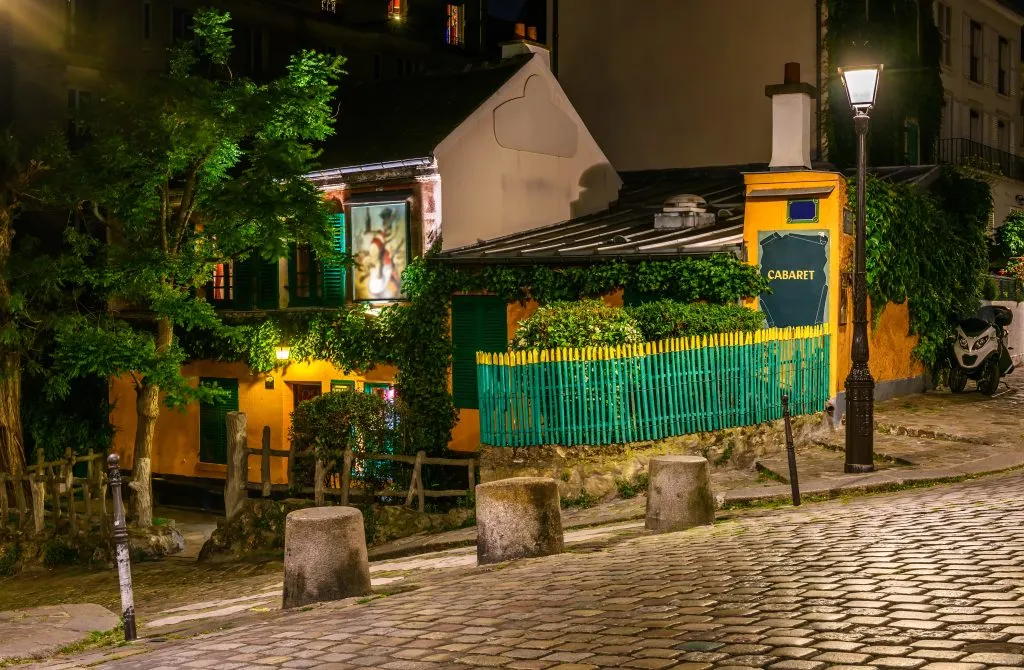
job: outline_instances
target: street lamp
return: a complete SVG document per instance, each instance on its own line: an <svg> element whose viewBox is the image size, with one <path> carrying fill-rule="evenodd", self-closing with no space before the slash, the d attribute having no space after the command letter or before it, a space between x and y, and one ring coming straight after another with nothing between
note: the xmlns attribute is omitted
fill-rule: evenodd
<svg viewBox="0 0 1024 670"><path fill-rule="evenodd" d="M882 65L840 68L839 72L850 104L854 111L854 127L857 139L856 230L855 256L853 337L851 357L852 367L845 381L847 412L845 443L845 473L873 472L873 400L875 384L869 369L869 359L866 275L865 261L866 253L866 138L869 120L868 111L874 106Z"/></svg>

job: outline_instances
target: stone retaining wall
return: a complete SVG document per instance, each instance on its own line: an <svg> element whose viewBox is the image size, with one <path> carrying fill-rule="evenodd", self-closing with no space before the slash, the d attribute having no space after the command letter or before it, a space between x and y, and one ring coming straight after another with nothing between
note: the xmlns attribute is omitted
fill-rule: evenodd
<svg viewBox="0 0 1024 670"><path fill-rule="evenodd" d="M639 474L646 472L649 460L654 456L674 454L701 455L708 459L713 468L753 469L756 458L778 451L784 444L784 429L782 420L758 425L676 437L661 441L597 447L586 446L572 447L551 446L515 448L482 447L480 453L481 483L514 477L545 477L557 480L561 498L578 498L583 494L592 499L608 499L618 493L618 481L633 483ZM822 429L823 414L793 418L794 438L798 444L807 442Z"/></svg>

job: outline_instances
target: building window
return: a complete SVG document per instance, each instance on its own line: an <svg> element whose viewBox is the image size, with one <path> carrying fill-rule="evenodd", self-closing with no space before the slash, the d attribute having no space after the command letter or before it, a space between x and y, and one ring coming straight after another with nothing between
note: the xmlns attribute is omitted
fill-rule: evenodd
<svg viewBox="0 0 1024 670"><path fill-rule="evenodd" d="M393 20L401 20L404 18L405 0L389 0L388 5L388 17Z"/></svg>
<svg viewBox="0 0 1024 670"><path fill-rule="evenodd" d="M983 39L982 25L974 21L970 21L970 42L969 46L970 50L969 75L970 80L977 83L981 83L982 79Z"/></svg>
<svg viewBox="0 0 1024 670"><path fill-rule="evenodd" d="M148 0L144 0L142 3L142 30L143 38L147 40L151 39L152 21L152 3Z"/></svg>
<svg viewBox="0 0 1024 670"><path fill-rule="evenodd" d="M977 110L971 109L969 115L969 139L974 142L982 142L981 123L980 113Z"/></svg>
<svg viewBox="0 0 1024 670"><path fill-rule="evenodd" d="M231 303L233 295L231 276L231 263L220 263L214 266L213 278L209 296L211 302L218 303Z"/></svg>
<svg viewBox="0 0 1024 670"><path fill-rule="evenodd" d="M97 14L97 0L68 0L66 4L66 32L68 45L72 47L80 47L86 45L96 22Z"/></svg>
<svg viewBox="0 0 1024 670"><path fill-rule="evenodd" d="M340 260L320 259L308 244L292 245L288 263L289 306L328 306L335 307L342 306L345 300L347 267ZM332 243L334 252L340 256L345 252L345 219L343 213L332 216Z"/></svg>
<svg viewBox="0 0 1024 670"><path fill-rule="evenodd" d="M1002 151L1008 151L1007 132L1006 123L1002 120L996 120L996 131L995 144L996 148Z"/></svg>
<svg viewBox="0 0 1024 670"><path fill-rule="evenodd" d="M1010 57L1010 48L1008 40L999 36L998 43L998 82L997 80L998 93L1005 95L1009 95Z"/></svg>
<svg viewBox="0 0 1024 670"><path fill-rule="evenodd" d="M68 89L68 115L67 138L72 147L80 146L87 134L87 128L85 122L85 117L91 98L91 93L84 90Z"/></svg>
<svg viewBox="0 0 1024 670"><path fill-rule="evenodd" d="M293 299L302 300L309 300L312 296L312 287L314 272L314 261L311 246L304 244L295 246L293 259L294 267L290 284L290 294Z"/></svg>
<svg viewBox="0 0 1024 670"><path fill-rule="evenodd" d="M464 27L465 23L465 14L464 5L447 4L447 17L446 40L449 45L460 46L464 45L465 41Z"/></svg>
<svg viewBox="0 0 1024 670"><path fill-rule="evenodd" d="M174 7L172 11L172 34L175 42L181 41L185 41L194 39L194 34L193 25L194 15L192 12L182 8Z"/></svg>
<svg viewBox="0 0 1024 670"><path fill-rule="evenodd" d="M200 403L199 420L199 460L204 463L227 464L227 439L226 416L227 412L237 412L239 408L238 397L238 380L229 378L200 378L201 386L216 387L222 392L217 398Z"/></svg>
<svg viewBox="0 0 1024 670"><path fill-rule="evenodd" d="M355 380L332 380L330 383L330 392L355 392Z"/></svg>
<svg viewBox="0 0 1024 670"><path fill-rule="evenodd" d="M936 24L939 30L941 41L941 63L947 67L951 66L951 40L952 10L950 6L943 2L937 2L937 9Z"/></svg>

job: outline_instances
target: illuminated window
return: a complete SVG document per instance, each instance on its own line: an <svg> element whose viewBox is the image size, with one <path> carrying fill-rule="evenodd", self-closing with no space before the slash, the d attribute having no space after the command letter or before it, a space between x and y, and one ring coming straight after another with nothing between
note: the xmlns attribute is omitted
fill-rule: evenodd
<svg viewBox="0 0 1024 670"><path fill-rule="evenodd" d="M300 299L309 299L311 296L312 278L312 269L313 261L311 248L307 245L298 245L295 250L294 263L294 284L292 287L292 297Z"/></svg>
<svg viewBox="0 0 1024 670"><path fill-rule="evenodd" d="M211 300L214 302L226 302L231 300L232 296L231 273L231 267L229 263L221 263L214 266L214 271L211 292Z"/></svg>
<svg viewBox="0 0 1024 670"><path fill-rule="evenodd" d="M464 5L447 4L447 17L446 40L448 44L460 46L464 44L465 39L464 28L464 15L465 17Z"/></svg>
<svg viewBox="0 0 1024 670"><path fill-rule="evenodd" d="M401 20L404 16L405 0L389 0L388 7L388 18L395 20Z"/></svg>

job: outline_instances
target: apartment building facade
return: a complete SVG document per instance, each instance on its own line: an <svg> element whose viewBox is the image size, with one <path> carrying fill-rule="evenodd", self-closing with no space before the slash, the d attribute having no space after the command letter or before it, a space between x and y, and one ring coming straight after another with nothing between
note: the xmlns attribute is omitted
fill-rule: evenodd
<svg viewBox="0 0 1024 670"><path fill-rule="evenodd" d="M64 127L74 136L82 109L109 84L159 73L166 65L166 49L178 40L191 38L191 20L199 7L213 6L231 13L236 48L231 65L233 72L258 79L282 73L290 55L305 47L346 56L347 82L395 79L429 71L459 71L476 60L485 49L484 14L487 0L418 0L410 8L405 0L259 0L6 0L0 4L0 126L12 125L23 143L31 146L56 127Z"/></svg>
<svg viewBox="0 0 1024 670"><path fill-rule="evenodd" d="M827 62L828 1L824 0L642 0L602 0L599 12L590 0L548 0L548 33L554 69L565 91L618 170L635 170L768 163L771 153L771 101L764 95L764 83L775 81L782 62L800 62L804 79L819 91L811 113L812 155L819 160L829 160L823 117L832 73ZM930 3L942 43L941 70L945 103L935 156L942 162L974 164L990 172L996 203L995 222L999 224L1019 201L1024 206L1024 165L1016 155L1024 153L1024 121L1021 104L1021 30L1024 18L1009 0L916 0L915 7ZM905 137L905 161L915 165L928 157L913 119L908 119ZM881 1L862 0L866 14ZM920 42L923 25L918 24L916 38Z"/></svg>

